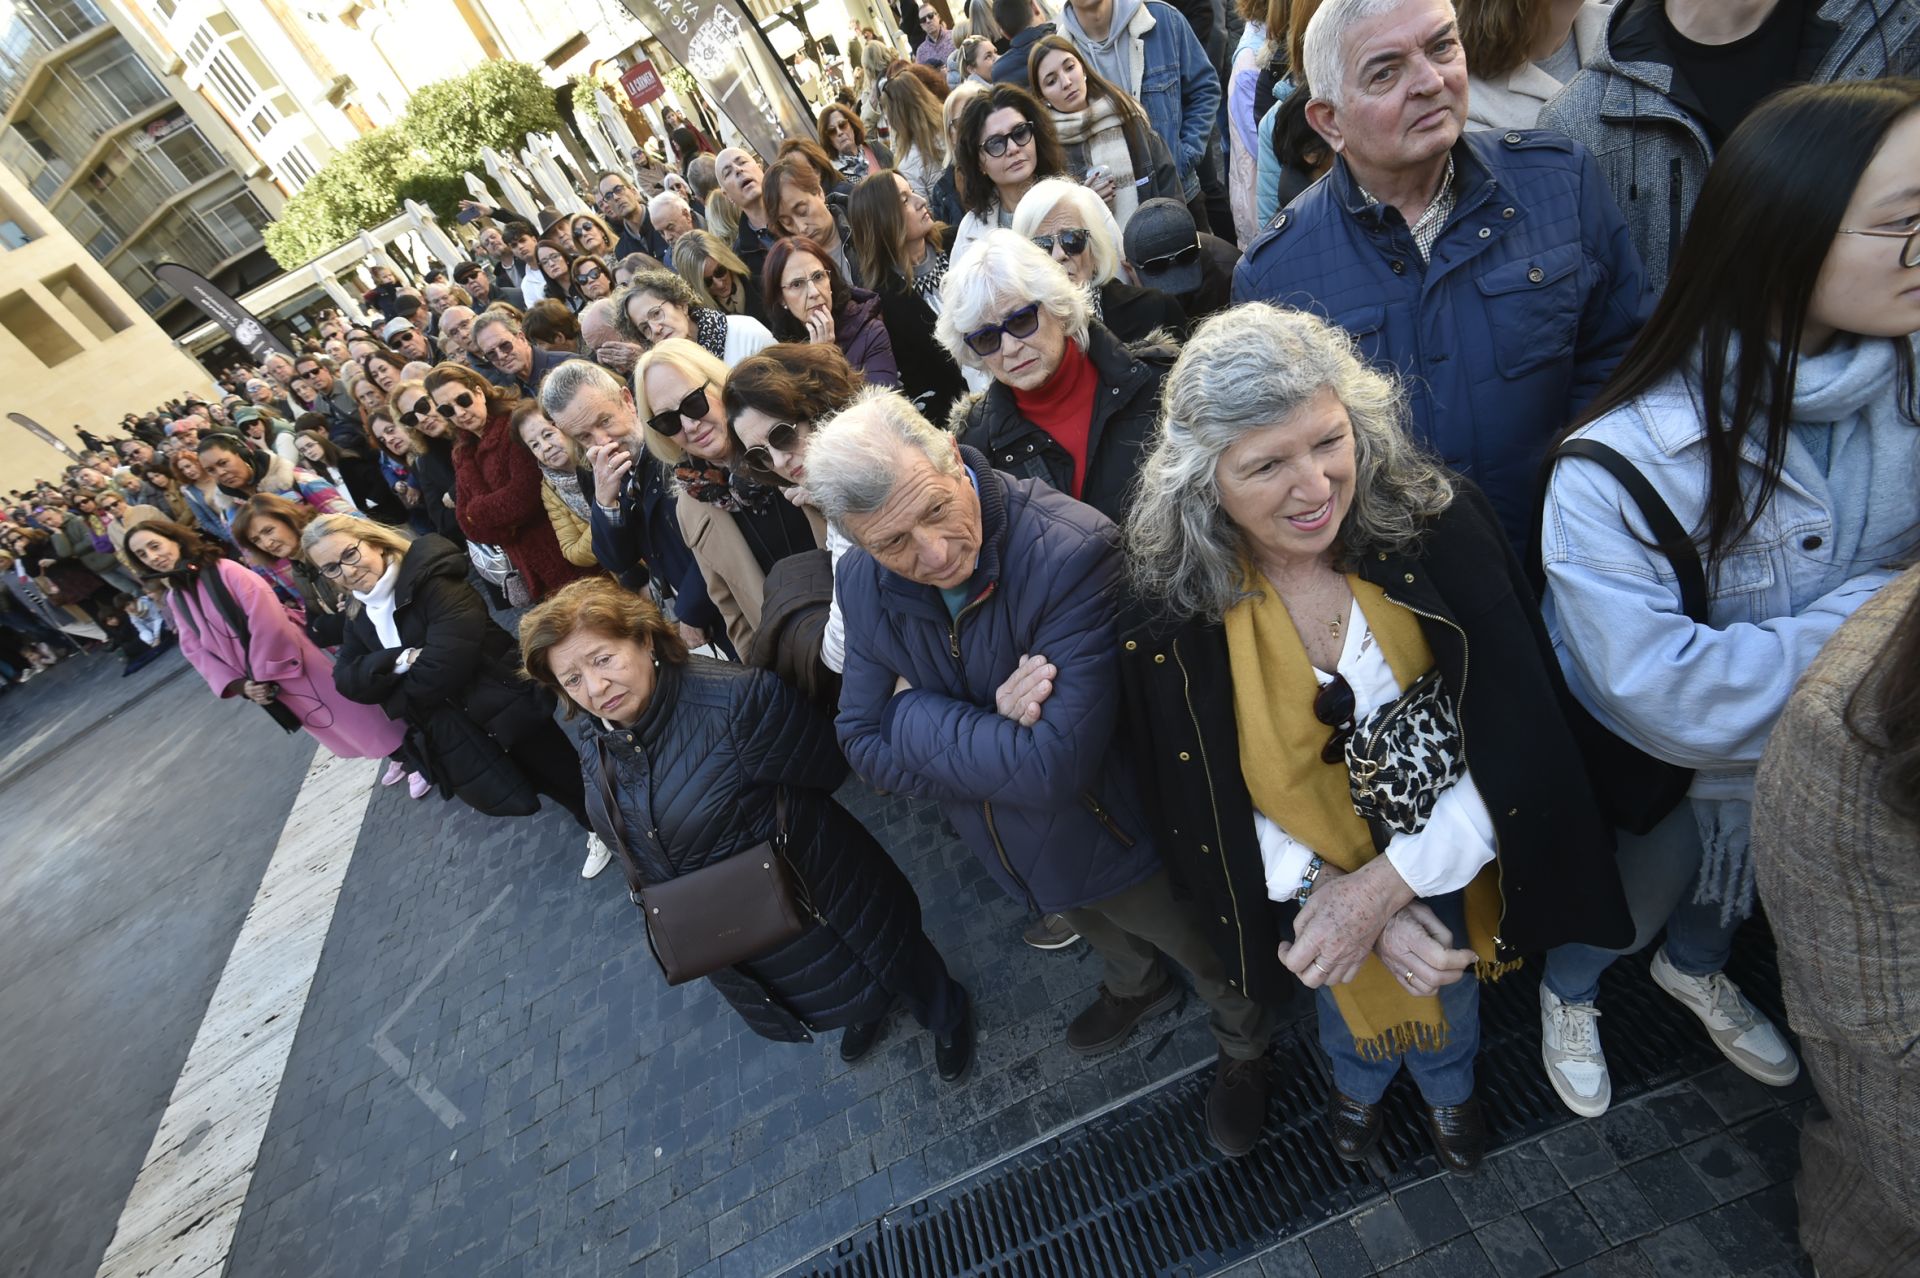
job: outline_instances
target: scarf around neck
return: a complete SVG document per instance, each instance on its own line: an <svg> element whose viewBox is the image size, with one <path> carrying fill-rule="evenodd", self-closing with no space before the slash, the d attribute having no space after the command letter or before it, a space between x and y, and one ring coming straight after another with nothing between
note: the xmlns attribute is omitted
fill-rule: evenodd
<svg viewBox="0 0 1920 1278"><path fill-rule="evenodd" d="M1312 708L1319 682L1286 605L1265 575L1248 565L1244 587L1252 594L1227 611L1224 620L1240 742L1240 766L1250 795L1259 811L1329 864L1350 873L1379 855L1367 823L1353 809L1346 766L1324 764L1319 756L1332 731L1315 717ZM1354 981L1330 988L1359 1054L1368 1061L1393 1058L1410 1051L1435 1052L1446 1044L1451 1033L1438 996L1415 997L1400 986L1376 955L1368 955ZM1400 688L1406 689L1433 667L1434 659L1417 617L1374 585L1350 574L1347 583ZM1501 914L1496 861L1485 866L1464 891L1468 942L1478 957L1476 976L1495 980L1516 964L1496 964L1493 940Z"/></svg>
<svg viewBox="0 0 1920 1278"><path fill-rule="evenodd" d="M1115 186L1115 197L1112 207L1113 218L1123 228L1138 207L1139 197L1136 181L1144 175L1134 172L1134 156L1128 143L1124 117L1111 99L1090 99L1083 111L1068 113L1054 111L1053 116L1063 149L1081 151L1082 172L1097 166L1106 168Z"/></svg>
<svg viewBox="0 0 1920 1278"><path fill-rule="evenodd" d="M542 470L548 483L570 511L583 520L591 520L591 509L581 487L578 474L570 469L556 470L542 466Z"/></svg>
<svg viewBox="0 0 1920 1278"><path fill-rule="evenodd" d="M728 328L728 317L723 311L708 307L694 307L693 312L697 342L712 355L724 360ZM736 296L740 290L740 285L736 283Z"/></svg>

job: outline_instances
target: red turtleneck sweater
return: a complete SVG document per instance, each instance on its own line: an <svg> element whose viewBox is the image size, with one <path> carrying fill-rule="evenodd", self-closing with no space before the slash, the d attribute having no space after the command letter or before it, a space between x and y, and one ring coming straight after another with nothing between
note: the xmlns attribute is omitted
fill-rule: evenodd
<svg viewBox="0 0 1920 1278"><path fill-rule="evenodd" d="M1079 499L1085 481L1090 424L1097 389L1097 372L1079 345L1069 339L1059 366L1048 380L1033 391L1013 390L1014 399L1021 415L1038 426L1066 450L1073 462L1071 495Z"/></svg>

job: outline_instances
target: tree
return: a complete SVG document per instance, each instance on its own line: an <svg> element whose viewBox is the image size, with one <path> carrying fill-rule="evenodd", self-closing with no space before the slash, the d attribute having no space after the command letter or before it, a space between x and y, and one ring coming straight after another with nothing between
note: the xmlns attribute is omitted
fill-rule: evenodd
<svg viewBox="0 0 1920 1278"><path fill-rule="evenodd" d="M429 85L417 93L396 125L370 132L339 151L301 191L288 200L281 215L262 232L269 253L283 269L290 269L399 213L403 197L429 205L440 217L450 217L464 192L463 171L482 171L480 152L483 146L511 153L521 149L528 133L555 130L561 123L552 92L533 65L516 62L488 62L468 73Z"/></svg>

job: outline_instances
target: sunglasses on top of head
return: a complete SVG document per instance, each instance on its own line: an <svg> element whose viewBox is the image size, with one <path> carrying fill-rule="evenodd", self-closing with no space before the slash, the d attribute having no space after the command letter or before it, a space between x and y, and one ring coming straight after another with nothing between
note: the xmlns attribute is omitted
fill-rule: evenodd
<svg viewBox="0 0 1920 1278"><path fill-rule="evenodd" d="M1010 146L1024 148L1032 141L1034 134L1034 126L1029 122L1023 122L1004 134L996 134L982 140L981 150L991 157L999 158L1005 155Z"/></svg>
<svg viewBox="0 0 1920 1278"><path fill-rule="evenodd" d="M659 434L670 437L678 435L682 429L683 419L701 420L711 411L705 383L688 393L675 408L655 414L648 419L648 426Z"/></svg>

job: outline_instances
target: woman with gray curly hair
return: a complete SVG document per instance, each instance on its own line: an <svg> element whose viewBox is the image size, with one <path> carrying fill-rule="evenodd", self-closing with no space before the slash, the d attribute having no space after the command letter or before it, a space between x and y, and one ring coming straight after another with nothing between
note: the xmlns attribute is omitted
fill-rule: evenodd
<svg viewBox="0 0 1920 1278"><path fill-rule="evenodd" d="M1143 611L1122 640L1122 687L1163 854L1199 896L1228 973L1251 998L1282 1003L1298 981L1316 993L1322 1046L1334 1064L1329 1123L1339 1156L1360 1161L1380 1135L1382 1096L1403 1063L1421 1091L1442 1165L1464 1173L1478 1164L1486 1139L1474 1087L1479 981L1501 977L1524 954L1578 935L1622 935L1631 931L1605 822L1563 707L1569 704L1531 589L1483 495L1410 442L1403 393L1392 376L1367 366L1344 331L1305 313L1250 303L1203 322L1165 381L1162 416L1126 529L1130 574Z"/></svg>
<svg viewBox="0 0 1920 1278"><path fill-rule="evenodd" d="M676 337L694 341L730 367L776 341L765 325L749 314L731 314L705 304L686 281L669 269L649 269L638 272L616 299L616 326L625 338L648 348Z"/></svg>
<svg viewBox="0 0 1920 1278"><path fill-rule="evenodd" d="M984 235L954 261L943 284L936 337L971 380L986 374L985 392L956 404L952 425L960 441L984 452L995 467L1016 477L1037 479L1089 504L1118 523L1124 520L1139 460L1153 432L1161 384L1178 351L1170 344L1127 346L1094 317L1090 291L1076 285L1061 265L1029 240L1011 230L994 229Z"/></svg>

